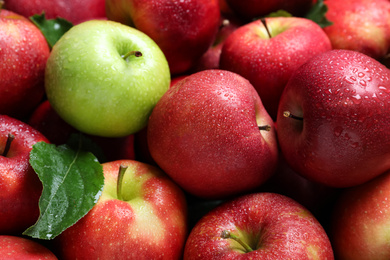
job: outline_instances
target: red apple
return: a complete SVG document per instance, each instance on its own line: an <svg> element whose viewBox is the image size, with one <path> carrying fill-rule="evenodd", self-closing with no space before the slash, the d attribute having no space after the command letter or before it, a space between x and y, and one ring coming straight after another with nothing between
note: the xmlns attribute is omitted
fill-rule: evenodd
<svg viewBox="0 0 390 260"><path fill-rule="evenodd" d="M291 78L286 87L281 98L277 121L277 129L279 145L287 162L296 172L309 179L329 186L343 188L361 184L381 174L390 168L390 137L388 133L390 129L390 112L390 71L383 65L368 56L358 52L347 50L333 50L314 57L298 69Z"/></svg>
<svg viewBox="0 0 390 260"><path fill-rule="evenodd" d="M181 259L187 233L187 210L186 201L182 190L157 168L140 162L128 160L120 160L103 164L103 169L105 180L102 194L97 203L88 214L57 237L55 242L58 247L61 259L135 259ZM126 172L120 171L120 167Z"/></svg>
<svg viewBox="0 0 390 260"><path fill-rule="evenodd" d="M330 39L334 49L347 49L361 52L373 58L378 60L386 55L390 49L390 1L386 0L345 0L341 1L335 0L325 0L325 4L329 7L325 17L334 24L323 29Z"/></svg>
<svg viewBox="0 0 390 260"><path fill-rule="evenodd" d="M45 100L35 109L28 120L28 124L42 133L52 144L61 145L67 143L71 135L72 134L80 132L64 121L51 106L49 101ZM84 134L101 148L105 158L105 161L110 161L122 159L135 159L134 144L134 135L130 135L118 138L112 138L95 136Z"/></svg>
<svg viewBox="0 0 390 260"><path fill-rule="evenodd" d="M227 37L238 28L242 25L242 22L237 19L230 17L222 17L222 22L213 45L209 47L209 48L200 58L194 65L190 70L190 73L194 73L200 71L208 69L219 69L220 57L223 45Z"/></svg>
<svg viewBox="0 0 390 260"><path fill-rule="evenodd" d="M362 260L373 259L379 260L382 259L390 259L390 254L388 238L388 230L390 215L390 172L387 172L367 183L345 190L338 200L333 212L331 235L330 235L336 257L341 260L346 259Z"/></svg>
<svg viewBox="0 0 390 260"><path fill-rule="evenodd" d="M162 0L148 1L150 0L107 0L106 3L108 19L114 20L134 27L145 33L153 39L159 46L164 53L170 66L171 74L175 75L185 72L190 69L193 65L203 54L212 45L220 24L220 12L218 0L184 0L180 1Z"/></svg>
<svg viewBox="0 0 390 260"><path fill-rule="evenodd" d="M46 19L53 19L59 17L61 17L75 24L81 23L81 22L93 19L106 19L105 4L105 0L85 0L81 1L77 0L52 0L48 1L36 0L5 0L5 8L20 14L26 17L29 17L36 14L42 14L44 11Z"/></svg>
<svg viewBox="0 0 390 260"><path fill-rule="evenodd" d="M284 10L296 16L303 16L310 8L313 0L291 0L287 1L283 0L275 0L271 1L267 0L247 0L243 1L239 0L225 0L229 7L240 17L249 21L259 17L261 17L280 10Z"/></svg>
<svg viewBox="0 0 390 260"><path fill-rule="evenodd" d="M0 253L1 259L8 260L6 259L13 260L56 260L58 259L49 249L35 241L25 238L16 236L0 235Z"/></svg>
<svg viewBox="0 0 390 260"><path fill-rule="evenodd" d="M210 198L217 199L248 191L257 187L267 180L273 173L276 167L278 150L272 120L266 112L256 91L248 81L237 74L228 71L218 70L206 70L188 76L170 88L159 101L155 107L149 119L147 138L149 149L153 159L171 178L190 194L204 198Z"/></svg>
<svg viewBox="0 0 390 260"><path fill-rule="evenodd" d="M307 209L295 201L285 196L274 193L253 193L236 198L217 207L200 219L190 233L185 246L184 260L201 259L297 259L301 260L310 259L334 259L333 252L328 236L322 226Z"/></svg>
<svg viewBox="0 0 390 260"><path fill-rule="evenodd" d="M41 31L30 21L26 18L13 12L0 8L0 62L3 66L0 66L0 114L4 114L21 119L28 115L41 101L44 95L44 75L46 63L50 53L49 47Z"/></svg>
<svg viewBox="0 0 390 260"><path fill-rule="evenodd" d="M49 142L40 132L23 122L5 115L0 115L0 191L0 234L20 234L27 228L35 223L39 215L39 208L38 203L42 190L42 185L37 175L29 163L30 152L34 144L41 141Z"/></svg>
<svg viewBox="0 0 390 260"><path fill-rule="evenodd" d="M295 17L277 17L265 19L266 27L261 20L257 20L240 27L233 32L226 40L223 46L220 58L220 68L237 73L249 80L258 92L263 103L270 116L275 120L280 97L286 84L293 72L309 59L319 54L332 49L330 42L320 26L308 19ZM268 27L269 34L266 32Z"/></svg>

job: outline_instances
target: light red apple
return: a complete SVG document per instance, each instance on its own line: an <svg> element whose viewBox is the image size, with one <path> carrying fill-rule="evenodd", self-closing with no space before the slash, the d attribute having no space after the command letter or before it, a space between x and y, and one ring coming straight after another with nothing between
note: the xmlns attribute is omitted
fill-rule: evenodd
<svg viewBox="0 0 390 260"><path fill-rule="evenodd" d="M264 108L256 91L247 80L235 73L222 70L206 70L188 76L170 88L158 102L149 119L147 138L150 153L157 165L185 190L190 194L204 198L220 199L248 191L257 187L263 183L274 173L277 162L278 151L273 122Z"/></svg>
<svg viewBox="0 0 390 260"><path fill-rule="evenodd" d="M167 58L172 76L183 73L190 69L194 64L212 44L216 36L220 23L220 12L218 0L185 0L181 1L161 0L150 1L146 0L107 0L106 5L107 15L108 19L123 23L134 27L145 33L153 39L159 46Z"/></svg>
<svg viewBox="0 0 390 260"><path fill-rule="evenodd" d="M47 19L54 19L58 17L64 18L74 24L77 24L88 20L95 19L106 19L105 4L105 0L85 0L81 1L77 0L52 0L48 1L38 0L5 0L5 8L6 8L26 17L32 16L36 14L40 14L44 13Z"/></svg>
<svg viewBox="0 0 390 260"><path fill-rule="evenodd" d="M0 255L2 259L7 260L57 260L58 258L47 248L36 241L28 239L23 237L15 236L4 235L0 235Z"/></svg>
<svg viewBox="0 0 390 260"><path fill-rule="evenodd" d="M219 205L200 219L190 233L185 246L183 260L206 259L296 259L302 260L315 259L334 259L332 246L325 230L313 215L304 207L295 201L285 196L274 193L253 193L236 198Z"/></svg>
<svg viewBox="0 0 390 260"><path fill-rule="evenodd" d="M323 29L330 39L334 49L347 49L361 52L373 58L378 60L384 57L390 51L390 1L386 0L345 0L341 1L335 0L326 0L323 2L327 5L328 9L325 17L334 24Z"/></svg>
<svg viewBox="0 0 390 260"><path fill-rule="evenodd" d="M56 238L55 244L61 259L65 260L84 259L163 259L172 260L181 258L187 234L187 204L182 190L175 184L158 168L132 160L120 160L102 164L105 180L102 194L97 203L87 214L74 225L67 229ZM121 167L124 171L120 172Z"/></svg>
<svg viewBox="0 0 390 260"><path fill-rule="evenodd" d="M326 51L331 50L331 45L327 36L319 25L308 19L295 17L274 17L264 19L264 23L260 20L253 21L237 29L225 40L220 57L220 68L237 73L249 80L258 92L263 103L270 116L275 120L280 97L287 82L294 71L311 58Z"/></svg>
<svg viewBox="0 0 390 260"><path fill-rule="evenodd" d="M330 235L336 257L341 260L348 259L361 260L374 259L378 260L390 259L390 253L388 240L388 236L390 213L390 170L367 183L346 190L341 195L333 211L332 226Z"/></svg>
<svg viewBox="0 0 390 260"><path fill-rule="evenodd" d="M40 132L23 122L5 115L0 115L0 191L0 234L20 234L27 228L32 225L37 221L39 214L39 208L38 203L42 190L42 184L29 162L31 149L33 145L38 142L50 142Z"/></svg>
<svg viewBox="0 0 390 260"><path fill-rule="evenodd" d="M0 114L5 114L20 119L24 119L41 101L44 95L44 75L46 63L50 53L49 47L41 31L29 20L25 17L5 9L0 9L0 62L2 65L0 67Z"/></svg>
<svg viewBox="0 0 390 260"><path fill-rule="evenodd" d="M299 68L292 76L285 89L281 98L277 121L277 134L280 148L287 162L296 172L309 179L328 186L343 188L362 184L390 169L390 126L389 122L390 118L390 70L377 61L364 54L355 51L345 50L332 50L316 56Z"/></svg>

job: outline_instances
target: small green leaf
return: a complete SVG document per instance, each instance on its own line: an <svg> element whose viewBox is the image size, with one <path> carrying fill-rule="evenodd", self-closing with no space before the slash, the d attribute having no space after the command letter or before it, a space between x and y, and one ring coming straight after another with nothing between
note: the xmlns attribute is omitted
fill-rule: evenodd
<svg viewBox="0 0 390 260"><path fill-rule="evenodd" d="M284 10L279 10L275 12L273 12L267 15L267 17L292 17L292 14Z"/></svg>
<svg viewBox="0 0 390 260"><path fill-rule="evenodd" d="M40 14L42 15L37 15L37 14L30 17L30 19L41 31L45 37L51 49L57 41L61 38L64 33L68 31L72 26L73 28L73 24L65 19L61 18L51 19L46 19L44 13Z"/></svg>
<svg viewBox="0 0 390 260"><path fill-rule="evenodd" d="M305 17L315 22L323 28L329 26L333 24L333 22L329 21L325 16L328 10L328 9L327 5L322 1L324 0L317 0L317 1L308 12Z"/></svg>
<svg viewBox="0 0 390 260"><path fill-rule="evenodd" d="M63 145L57 146L43 142L36 143L30 153L30 163L37 174L43 185L43 190L39 202L40 216L36 223L27 229L23 234L40 239L53 239L88 213L96 203L103 189L104 179L102 166L93 154L82 149L82 144L83 140L80 135L78 149L73 149L67 145Z"/></svg>

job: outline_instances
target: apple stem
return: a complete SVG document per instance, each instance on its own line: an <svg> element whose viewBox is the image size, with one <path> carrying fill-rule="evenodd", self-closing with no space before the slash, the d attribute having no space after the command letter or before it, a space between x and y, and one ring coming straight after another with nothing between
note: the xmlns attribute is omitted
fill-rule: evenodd
<svg viewBox="0 0 390 260"><path fill-rule="evenodd" d="M123 200L122 192L122 188L123 178L126 171L128 167L129 166L121 165L120 165L118 174L117 185L117 197L119 200Z"/></svg>
<svg viewBox="0 0 390 260"><path fill-rule="evenodd" d="M266 22L266 19L265 18L261 18L260 20L264 26L268 35L268 36L271 40L272 37Z"/></svg>
<svg viewBox="0 0 390 260"><path fill-rule="evenodd" d="M15 136L11 133L9 133L7 139L6 144L4 150L2 154L2 156L6 157L10 149L11 144L12 142L15 138Z"/></svg>
<svg viewBox="0 0 390 260"><path fill-rule="evenodd" d="M259 130L271 131L269 130L271 130L271 126L269 125L264 125L262 126L258 126Z"/></svg>
<svg viewBox="0 0 390 260"><path fill-rule="evenodd" d="M291 113L290 111L284 111L283 114L284 117L288 118L292 118L297 120L301 120L302 122L303 118L301 117L299 117L292 114Z"/></svg>
<svg viewBox="0 0 390 260"><path fill-rule="evenodd" d="M4 2L3 0L0 0L0 10L3 8Z"/></svg>
<svg viewBox="0 0 390 260"><path fill-rule="evenodd" d="M221 238L226 239L232 239L236 241L242 246L243 246L247 254L248 253L253 251L253 250L248 244L243 241L237 236L233 234L229 231L227 230L223 230L221 234Z"/></svg>
<svg viewBox="0 0 390 260"><path fill-rule="evenodd" d="M134 55L136 57L141 57L142 55L143 54L139 51L131 51L127 53L126 54L121 56L122 58L126 60L127 58Z"/></svg>

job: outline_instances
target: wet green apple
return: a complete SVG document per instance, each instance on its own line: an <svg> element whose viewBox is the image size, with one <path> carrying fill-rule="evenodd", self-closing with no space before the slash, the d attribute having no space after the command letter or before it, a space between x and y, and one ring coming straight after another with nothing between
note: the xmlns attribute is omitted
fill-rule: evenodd
<svg viewBox="0 0 390 260"><path fill-rule="evenodd" d="M54 46L47 62L45 77L45 87L48 99L55 110L66 122L82 132L98 136L113 137L124 136L135 133L147 125L149 115L160 97L170 88L170 70L165 56L156 43L147 35L136 29L116 22L105 20L91 20L72 27Z"/></svg>

